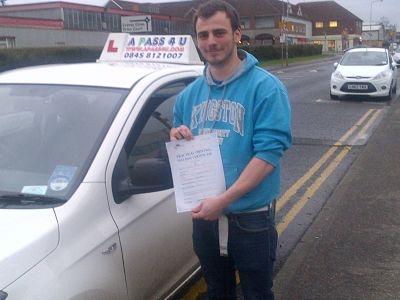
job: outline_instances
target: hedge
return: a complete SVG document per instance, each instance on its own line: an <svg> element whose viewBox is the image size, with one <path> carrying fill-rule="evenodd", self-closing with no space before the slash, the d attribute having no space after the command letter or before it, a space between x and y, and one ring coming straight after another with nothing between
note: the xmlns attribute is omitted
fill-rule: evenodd
<svg viewBox="0 0 400 300"><path fill-rule="evenodd" d="M91 62L99 58L102 50L102 48L72 47L52 47L50 48L16 48L0 49L0 70L2 71L22 67L47 64L68 63Z"/></svg>
<svg viewBox="0 0 400 300"><path fill-rule="evenodd" d="M286 45L280 46L282 45L269 45L265 46L242 46L241 48L253 54L259 61L263 61L279 59L282 57L282 49L285 54L286 52ZM304 44L296 44L292 45L288 45L288 57L290 58L294 57L309 56L315 55L322 54L322 45Z"/></svg>
<svg viewBox="0 0 400 300"><path fill-rule="evenodd" d="M52 47L48 48L24 48L0 49L0 71L3 71L20 67L48 64L65 63L93 62L100 57L102 48L74 47ZM268 45L266 46L241 46L241 48L253 54L260 61L272 60L281 58L282 52L281 45ZM288 57L308 56L322 53L322 45L297 44L288 46ZM285 46L283 50L285 54L286 52Z"/></svg>

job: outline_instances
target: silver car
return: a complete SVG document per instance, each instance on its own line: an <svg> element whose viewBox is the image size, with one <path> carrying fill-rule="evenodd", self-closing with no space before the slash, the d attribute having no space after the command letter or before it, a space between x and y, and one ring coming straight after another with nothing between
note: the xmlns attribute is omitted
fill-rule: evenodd
<svg viewBox="0 0 400 300"><path fill-rule="evenodd" d="M374 48L361 47L347 50L339 62L334 64L335 69L331 76L330 87L330 95L331 99L337 99L341 97L348 96L382 97L389 100L392 98L392 94L396 93L397 83L397 74L396 65L387 49L381 48Z"/></svg>
<svg viewBox="0 0 400 300"><path fill-rule="evenodd" d="M190 36L159 36L141 37L118 33L110 34L99 62L75 64L40 66L0 73L0 299L19 300L116 299L120 300L165 299L172 297L182 284L199 270L198 259L191 248L191 213L177 213L171 173L165 148L173 118L173 105L177 94L191 82L201 75L204 67L198 56ZM179 48L168 46L179 42ZM165 41L162 47L153 46ZM145 47L139 43L153 45Z"/></svg>

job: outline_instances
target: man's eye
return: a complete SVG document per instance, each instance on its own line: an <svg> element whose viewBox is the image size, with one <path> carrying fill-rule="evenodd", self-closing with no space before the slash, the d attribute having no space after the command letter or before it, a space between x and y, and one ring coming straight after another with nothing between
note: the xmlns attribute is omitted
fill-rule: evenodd
<svg viewBox="0 0 400 300"><path fill-rule="evenodd" d="M199 39L204 39L208 38L208 33L199 33L198 36Z"/></svg>
<svg viewBox="0 0 400 300"><path fill-rule="evenodd" d="M226 32L224 31L217 31L213 33L215 37L223 37L224 36Z"/></svg>

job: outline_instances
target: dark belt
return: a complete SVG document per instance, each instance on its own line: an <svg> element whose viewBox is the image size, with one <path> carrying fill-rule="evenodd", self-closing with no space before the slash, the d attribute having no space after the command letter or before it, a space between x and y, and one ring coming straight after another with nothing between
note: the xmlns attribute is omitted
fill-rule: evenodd
<svg viewBox="0 0 400 300"><path fill-rule="evenodd" d="M245 212L231 212L220 216L218 220L219 236L219 241L220 255L223 256L227 256L228 254L228 221L238 215L247 214L252 214L263 213L268 212L271 216L275 217L276 205L276 199L274 199L270 204L265 206L262 208L256 210Z"/></svg>

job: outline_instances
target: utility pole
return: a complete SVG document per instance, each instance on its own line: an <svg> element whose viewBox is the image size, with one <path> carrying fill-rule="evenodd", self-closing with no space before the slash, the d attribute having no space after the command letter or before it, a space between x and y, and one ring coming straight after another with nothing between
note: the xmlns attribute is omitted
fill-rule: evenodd
<svg viewBox="0 0 400 300"><path fill-rule="evenodd" d="M281 23L279 27L280 29L280 36L281 52L282 68L284 65L284 40L282 40L287 38L285 38L284 27L284 1L282 1L282 10Z"/></svg>
<svg viewBox="0 0 400 300"><path fill-rule="evenodd" d="M285 2L282 0L282 15L280 25L280 36L281 50L282 66L284 66L284 47L285 49L285 56L286 66L288 66L288 40L287 36L288 32L288 21L287 23L288 15L288 7L289 3L288 0L287 0L286 5L286 15L285 12Z"/></svg>
<svg viewBox="0 0 400 300"><path fill-rule="evenodd" d="M369 25L370 29L369 32L370 30L370 35L372 38L372 7L373 3L382 2L384 1L382 0L371 0L370 5L370 15L369 17L370 21L369 19L370 24ZM374 44L373 41L370 41L370 45L373 45ZM379 28L378 30L378 36L379 34ZM379 41L378 42L379 44Z"/></svg>
<svg viewBox="0 0 400 300"><path fill-rule="evenodd" d="M288 16L289 4L289 0L287 0L286 10L286 14L285 31L285 40L286 56L286 66L288 66L288 30L289 32L287 23L288 21Z"/></svg>

